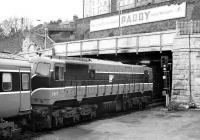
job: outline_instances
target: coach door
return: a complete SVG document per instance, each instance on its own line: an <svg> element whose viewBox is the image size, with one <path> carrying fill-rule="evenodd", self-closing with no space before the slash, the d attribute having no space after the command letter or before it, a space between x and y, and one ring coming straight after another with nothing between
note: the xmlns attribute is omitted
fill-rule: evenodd
<svg viewBox="0 0 200 140"><path fill-rule="evenodd" d="M31 72L30 68L20 68L19 72L20 71L19 75L20 73L20 111L22 112L29 111L31 109L30 98L31 100L30 84L30 72Z"/></svg>

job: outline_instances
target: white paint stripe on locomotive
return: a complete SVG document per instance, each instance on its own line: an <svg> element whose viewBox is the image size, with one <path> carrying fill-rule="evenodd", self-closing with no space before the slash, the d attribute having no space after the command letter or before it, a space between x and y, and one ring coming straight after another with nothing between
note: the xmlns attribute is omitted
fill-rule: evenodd
<svg viewBox="0 0 200 140"><path fill-rule="evenodd" d="M23 72L30 73L30 70L20 70L20 72Z"/></svg>
<svg viewBox="0 0 200 140"><path fill-rule="evenodd" d="M18 91L13 91L11 92L0 92L0 95L5 94L10 94L8 95L14 94L18 94L22 93L23 94L30 93L30 91L20 91L22 92Z"/></svg>
<svg viewBox="0 0 200 140"><path fill-rule="evenodd" d="M32 94L40 90L60 90L58 89L62 90L72 88L76 88L76 86L66 86L68 87L63 87L49 88L41 88L35 89L32 93ZM110 84L108 85L99 85L100 86L99 87L103 86L101 87L107 86L105 87L112 86L118 86L118 84L112 84L114 85ZM77 86L80 87L88 87L86 88L90 87L88 88L93 87L97 87L98 85L90 85L88 86ZM144 85L142 84L147 85L145 84L150 85L151 85L154 83L135 83L135 85L139 85L139 84L142 85L140 84ZM130 85L129 84L119 84L119 86L124 85ZM134 83L130 83L131 86L132 85L134 85Z"/></svg>
<svg viewBox="0 0 200 140"><path fill-rule="evenodd" d="M12 70L4 69L0 69L0 72L19 72L19 70ZM20 72L23 72L30 73L30 70L20 70Z"/></svg>
<svg viewBox="0 0 200 140"><path fill-rule="evenodd" d="M102 73L115 74L143 74L145 73L141 73L137 72L139 73L129 72L114 72L100 71L95 71L95 73Z"/></svg>

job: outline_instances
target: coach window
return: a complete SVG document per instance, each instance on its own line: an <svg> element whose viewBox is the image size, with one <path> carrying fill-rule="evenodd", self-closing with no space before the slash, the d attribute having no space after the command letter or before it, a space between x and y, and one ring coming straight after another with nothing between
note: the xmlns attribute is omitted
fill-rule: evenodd
<svg viewBox="0 0 200 140"><path fill-rule="evenodd" d="M12 89L12 77L11 73L3 73L2 78L2 87L3 91L11 91Z"/></svg>
<svg viewBox="0 0 200 140"><path fill-rule="evenodd" d="M59 81L63 81L64 79L64 67L59 66L55 66L55 80Z"/></svg>
<svg viewBox="0 0 200 140"><path fill-rule="evenodd" d="M29 90L29 74L22 74L22 90Z"/></svg>

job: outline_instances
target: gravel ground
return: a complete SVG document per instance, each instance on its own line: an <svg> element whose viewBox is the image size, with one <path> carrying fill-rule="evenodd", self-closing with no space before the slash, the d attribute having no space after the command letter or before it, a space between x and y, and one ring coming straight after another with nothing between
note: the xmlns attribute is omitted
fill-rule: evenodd
<svg viewBox="0 0 200 140"><path fill-rule="evenodd" d="M61 129L47 133L41 135L36 137L36 136L31 140L200 140L200 111L191 111L169 112L166 111L162 108L155 108L147 110L134 112L127 114L113 117L109 118L104 118L100 120L96 120L92 122L84 123L71 127Z"/></svg>

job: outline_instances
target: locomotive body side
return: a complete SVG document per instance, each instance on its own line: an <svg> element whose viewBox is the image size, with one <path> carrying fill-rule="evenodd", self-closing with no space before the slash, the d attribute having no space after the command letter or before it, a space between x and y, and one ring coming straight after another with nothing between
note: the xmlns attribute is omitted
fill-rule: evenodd
<svg viewBox="0 0 200 140"><path fill-rule="evenodd" d="M119 111L123 109L129 108L133 108L133 106L141 106L146 104L150 102L153 85L149 74L152 70L146 67L133 65L127 65L117 62L106 61L90 59L89 61L85 62L74 60L62 60L46 58L45 62L50 64L49 69L50 72L46 76L48 83L47 85L42 87L42 84L38 85L34 79L44 78L46 77L39 74L39 76L36 70L33 74L32 83L33 87L37 85L32 93L31 102L33 106L34 113L35 118L40 118L36 122L43 120L35 126L43 127L45 126L50 128L54 126L63 125L65 121L63 120L71 118L75 121L79 120L81 117L88 116L92 117L96 116L98 107L101 111ZM35 65L36 68L41 61L41 59L37 59ZM46 125L44 125L42 122L46 122Z"/></svg>
<svg viewBox="0 0 200 140"><path fill-rule="evenodd" d="M51 65L51 69L46 80L48 86L44 86L40 88L41 84L38 82L32 81L32 87L39 84L38 88L32 92L32 104L37 105L52 105L56 102L66 100L71 100L80 101L86 98L95 98L103 96L114 95L128 93L134 93L139 92L143 93L152 91L153 84L149 80L145 81L144 76L144 67L140 66L125 65L120 63L109 63L105 64L106 61L102 61L98 62L98 61L88 63L84 63L73 61L63 63L63 61L59 62L57 59L57 62L51 63L46 63ZM36 77L41 80L40 75ZM148 71L151 72L151 70L149 67ZM45 75L41 77L45 79ZM58 66L58 70L54 70L57 68Z"/></svg>

